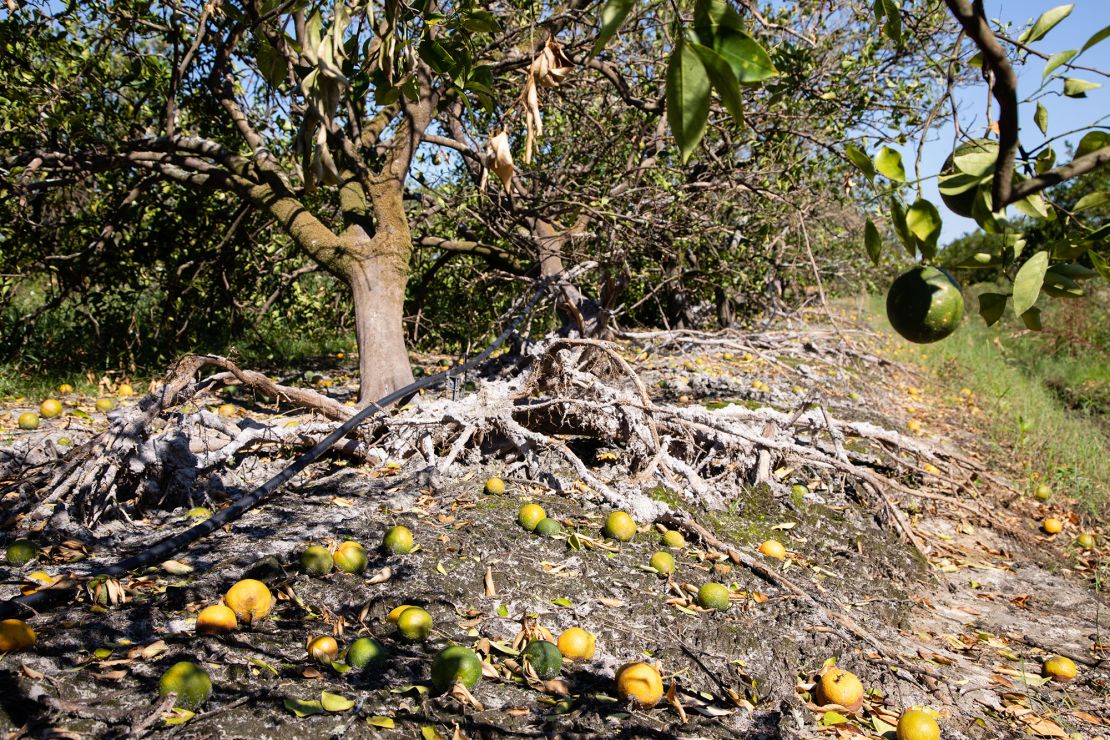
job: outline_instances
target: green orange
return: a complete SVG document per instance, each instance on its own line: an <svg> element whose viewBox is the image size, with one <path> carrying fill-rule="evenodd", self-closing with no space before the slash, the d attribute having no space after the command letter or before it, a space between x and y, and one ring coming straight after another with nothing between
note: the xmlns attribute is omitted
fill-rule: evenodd
<svg viewBox="0 0 1110 740"><path fill-rule="evenodd" d="M635 522L627 512L621 511L615 511L609 515L603 528L603 533L606 537L617 540L621 542L626 542L632 539L636 533L637 529Z"/></svg>
<svg viewBox="0 0 1110 740"><path fill-rule="evenodd" d="M529 503L521 507L518 514L518 521L522 527L529 531L534 531L539 522L545 519L546 514L543 508L537 504Z"/></svg>
<svg viewBox="0 0 1110 740"><path fill-rule="evenodd" d="M446 691L457 681L461 683L469 690L474 689L482 677L482 662L472 649L457 645L446 648L439 652L434 659L431 670L432 683L439 691Z"/></svg>
<svg viewBox="0 0 1110 740"><path fill-rule="evenodd" d="M918 265L905 272L894 281L888 291L886 305L888 318L892 326L903 338L916 343L929 343L938 341L950 335L959 325L964 313L964 303L959 284L947 273L935 267Z"/></svg>
<svg viewBox="0 0 1110 740"><path fill-rule="evenodd" d="M212 690L211 678L200 666L188 661L182 661L175 664L165 671L159 682L159 695L165 696L172 692L176 694L176 706L185 709L194 710L203 704L210 697Z"/></svg>
<svg viewBox="0 0 1110 740"><path fill-rule="evenodd" d="M564 656L555 644L546 640L535 640L530 641L522 653L522 658L526 659L541 679L547 680L555 677L561 669Z"/></svg>
<svg viewBox="0 0 1110 740"><path fill-rule="evenodd" d="M397 554L407 554L412 551L414 544L414 540L413 533L405 526L398 525L390 528L386 533L383 539L383 547L390 552Z"/></svg>

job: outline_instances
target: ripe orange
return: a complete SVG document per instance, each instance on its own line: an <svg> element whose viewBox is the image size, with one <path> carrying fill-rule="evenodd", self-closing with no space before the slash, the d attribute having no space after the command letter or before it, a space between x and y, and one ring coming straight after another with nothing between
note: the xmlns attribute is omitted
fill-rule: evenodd
<svg viewBox="0 0 1110 740"><path fill-rule="evenodd" d="M407 609L412 607L412 605L402 604L391 610L387 616L388 621L396 624L401 613L402 613Z"/></svg>
<svg viewBox="0 0 1110 740"><path fill-rule="evenodd" d="M5 619L0 622L0 653L16 652L26 650L34 646L36 639L36 635L33 629L22 620L18 619Z"/></svg>
<svg viewBox="0 0 1110 740"><path fill-rule="evenodd" d="M503 494L505 490L505 485L503 480L498 477L490 477L485 484L485 490L487 494L498 495Z"/></svg>
<svg viewBox="0 0 1110 740"><path fill-rule="evenodd" d="M857 677L850 672L840 669L834 669L825 673L820 680L817 687L817 694L822 704L837 704L853 711L861 705L864 694L863 686Z"/></svg>
<svg viewBox="0 0 1110 740"><path fill-rule="evenodd" d="M217 410L218 415L226 417L231 417L236 415L237 409L233 404L225 403L219 406Z"/></svg>
<svg viewBox="0 0 1110 740"><path fill-rule="evenodd" d="M570 627L558 636L557 646L566 660L588 660L594 656L596 648L596 636L579 627Z"/></svg>
<svg viewBox="0 0 1110 740"><path fill-rule="evenodd" d="M328 665L336 660L338 656L339 648L336 641L333 637L326 635L321 635L309 639L307 646L308 655L314 660L322 664Z"/></svg>
<svg viewBox="0 0 1110 740"><path fill-rule="evenodd" d="M1077 674L1077 669L1075 663L1070 659L1066 657L1057 655L1052 657L1045 661L1043 668L1045 675L1050 677L1057 682L1068 682L1075 678Z"/></svg>
<svg viewBox="0 0 1110 740"><path fill-rule="evenodd" d="M897 725L896 734L897 740L940 740L940 729L935 718L930 713L917 709L908 709L902 713Z"/></svg>
<svg viewBox="0 0 1110 740"><path fill-rule="evenodd" d="M63 383L58 386L58 392L61 394L70 394L74 392L74 388L71 384L67 383Z"/></svg>
<svg viewBox="0 0 1110 740"><path fill-rule="evenodd" d="M113 411L117 405L115 399L104 397L98 399L95 403L95 407L98 412L105 413Z"/></svg>
<svg viewBox="0 0 1110 740"><path fill-rule="evenodd" d="M1063 523L1059 518L1053 517L1048 517L1043 520L1042 527L1046 533L1054 535L1062 531L1063 527Z"/></svg>
<svg viewBox="0 0 1110 740"><path fill-rule="evenodd" d="M135 395L135 391L129 383L124 383L117 387L117 395L121 397L129 397Z"/></svg>
<svg viewBox="0 0 1110 740"><path fill-rule="evenodd" d="M659 702L663 694L663 686L661 676L656 668L647 663L641 662L633 662L624 665L616 672L616 686L618 695L623 699L630 700L642 708L651 708Z"/></svg>
<svg viewBox="0 0 1110 740"><path fill-rule="evenodd" d="M235 614L239 620L250 624L267 616L272 608L273 600L272 594L264 583L254 579L244 579L233 585L226 593L224 597L224 602Z"/></svg>
<svg viewBox="0 0 1110 740"><path fill-rule="evenodd" d="M57 399L47 399L42 402L39 408L40 415L45 418L53 418L59 416L63 410L62 404Z"/></svg>
<svg viewBox="0 0 1110 740"><path fill-rule="evenodd" d="M529 503L521 507L518 514L518 521L522 527L529 531L534 531L539 522L546 518L546 514L543 508L536 504Z"/></svg>
<svg viewBox="0 0 1110 740"><path fill-rule="evenodd" d="M25 412L20 414L17 420L18 428L25 430L36 430L39 426L39 416L33 412Z"/></svg>
<svg viewBox="0 0 1110 740"><path fill-rule="evenodd" d="M219 604L206 607L198 614L195 629L197 634L208 635L220 634L235 630L237 626L236 615L228 606Z"/></svg>
<svg viewBox="0 0 1110 740"><path fill-rule="evenodd" d="M760 553L768 557L783 560L786 556L786 550L783 544L774 539L770 539L763 542L758 549Z"/></svg>

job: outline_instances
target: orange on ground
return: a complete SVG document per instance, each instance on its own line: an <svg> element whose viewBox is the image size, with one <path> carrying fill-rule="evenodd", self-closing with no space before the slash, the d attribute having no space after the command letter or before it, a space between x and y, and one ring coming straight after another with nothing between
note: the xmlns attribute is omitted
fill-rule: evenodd
<svg viewBox="0 0 1110 740"><path fill-rule="evenodd" d="M226 605L218 604L206 607L198 614L195 629L197 634L208 635L219 634L235 630L237 626L236 614Z"/></svg>
<svg viewBox="0 0 1110 740"><path fill-rule="evenodd" d="M240 621L250 624L263 618L269 614L273 604L273 598L267 586L263 583L254 579L244 579L233 585L224 596L224 602L235 614Z"/></svg>
<svg viewBox="0 0 1110 740"><path fill-rule="evenodd" d="M1062 531L1063 527L1063 523L1059 518L1053 517L1048 517L1043 520L1042 527L1045 532L1049 534L1056 534Z"/></svg>
<svg viewBox="0 0 1110 740"><path fill-rule="evenodd" d="M0 653L16 652L26 650L34 646L36 639L36 635L33 629L22 620L13 618L0 621Z"/></svg>
<svg viewBox="0 0 1110 740"><path fill-rule="evenodd" d="M663 696L663 686L661 677L657 669L647 663L641 662L633 662L624 665L616 673L616 686L618 695L623 699L632 701L643 708L650 708L656 705Z"/></svg>
<svg viewBox="0 0 1110 740"><path fill-rule="evenodd" d="M569 660L588 660L594 656L596 648L596 636L579 627L570 627L558 636L557 646L564 657Z"/></svg>
<svg viewBox="0 0 1110 740"><path fill-rule="evenodd" d="M62 404L57 399L47 399L42 402L39 408L40 415L45 418L53 418L59 416L63 410Z"/></svg>
<svg viewBox="0 0 1110 740"><path fill-rule="evenodd" d="M850 710L856 710L862 702L864 694L863 686L857 677L850 672L840 669L834 669L825 673L821 678L817 687L818 697L823 704L838 704Z"/></svg>
<svg viewBox="0 0 1110 740"><path fill-rule="evenodd" d="M1077 674L1077 669L1075 663L1070 659L1066 657L1057 655L1050 658L1045 661L1043 668L1045 675L1059 682L1067 682L1075 678Z"/></svg>
<svg viewBox="0 0 1110 740"><path fill-rule="evenodd" d="M320 635L310 639L307 644L307 652L312 659L322 664L329 664L337 659L339 650L338 644L333 637L326 635Z"/></svg>
<svg viewBox="0 0 1110 740"><path fill-rule="evenodd" d="M786 552L784 545L776 540L765 540L759 547L759 552L765 556L781 560L785 558Z"/></svg>
<svg viewBox="0 0 1110 740"><path fill-rule="evenodd" d="M897 740L940 740L940 729L936 720L930 713L919 709L908 709L902 713L897 724L896 733Z"/></svg>

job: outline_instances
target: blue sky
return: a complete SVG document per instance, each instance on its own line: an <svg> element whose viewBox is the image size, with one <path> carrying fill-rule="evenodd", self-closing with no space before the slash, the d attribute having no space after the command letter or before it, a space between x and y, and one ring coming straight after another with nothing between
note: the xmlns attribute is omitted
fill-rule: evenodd
<svg viewBox="0 0 1110 740"><path fill-rule="evenodd" d="M1102 84L1102 88L1088 92L1086 99L1071 99L1061 95L1062 81L1051 82L1038 96L1049 112L1048 136L1052 137L1101 120L1101 125L1110 127L1110 79L1085 71L1074 71L1066 74ZM1072 12L1043 39L1032 46L1038 50L1050 54L1071 49L1080 49L1094 33L1110 24L1110 0L1075 0ZM921 176L930 177L923 185L924 196L940 206L935 176L953 147L953 127L948 124L931 133L922 157ZM1015 38L1023 27L1046 11L1063 3L1031 0L986 0L985 8L990 18L1012 23ZM985 83L959 92L961 126L972 135L983 135L986 122L986 99L989 94ZM1019 101L1024 101L1040 89L1044 62L1041 58L1031 57L1019 69ZM1020 112L1021 140L1027 149L1040 145L1044 139L1032 120L1036 102L1021 104ZM1110 38L1081 54L1073 63L1110 71ZM944 222L941 243L976 229L974 222L940 208ZM902 152L908 175L916 156L917 141L896 148ZM1066 147L1062 142L1054 145L1058 163L1069 161ZM1065 141L1076 142L1079 137L1067 137ZM992 113L997 116L997 106L992 106ZM877 149L876 145L868 148L873 152Z"/></svg>

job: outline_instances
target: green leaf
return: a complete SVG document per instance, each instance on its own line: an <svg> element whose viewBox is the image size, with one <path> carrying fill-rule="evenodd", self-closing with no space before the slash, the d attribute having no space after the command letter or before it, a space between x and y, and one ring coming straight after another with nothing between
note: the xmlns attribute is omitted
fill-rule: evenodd
<svg viewBox="0 0 1110 740"><path fill-rule="evenodd" d="M727 0L697 0L694 13L694 28L702 43L709 46L714 46L714 41L721 30L730 30L744 31L743 21Z"/></svg>
<svg viewBox="0 0 1110 740"><path fill-rule="evenodd" d="M462 26L468 30L476 32L482 32L495 33L500 30L500 24L495 16L491 13L485 10L474 9L469 11L462 19Z"/></svg>
<svg viewBox="0 0 1110 740"><path fill-rule="evenodd" d="M880 262L882 249L882 239L876 227L869 217L865 222L864 237L865 250L874 265L878 266Z"/></svg>
<svg viewBox="0 0 1110 740"><path fill-rule="evenodd" d="M324 710L319 700L313 700L309 701L291 698L284 698L284 707L296 716L300 718L317 714L323 713Z"/></svg>
<svg viewBox="0 0 1110 740"><path fill-rule="evenodd" d="M1052 220L1055 212L1049 211L1046 203L1041 195L1036 193L1012 204L1018 211L1032 218L1039 218L1048 220Z"/></svg>
<svg viewBox="0 0 1110 740"><path fill-rule="evenodd" d="M1064 95L1068 97L1077 98L1082 98L1086 97L1086 92L1102 87L1100 83L1091 82L1077 78L1064 78Z"/></svg>
<svg viewBox="0 0 1110 740"><path fill-rule="evenodd" d="M248 662L257 667L269 671L275 676L280 675L278 670L262 660L255 657L248 657Z"/></svg>
<svg viewBox="0 0 1110 740"><path fill-rule="evenodd" d="M1027 329L1034 331L1041 331L1042 325L1040 317L1041 313L1040 309L1035 307L1031 307L1020 316ZM1049 680L1046 676L1045 681Z"/></svg>
<svg viewBox="0 0 1110 740"><path fill-rule="evenodd" d="M277 88L285 81L287 73L287 64L285 59L271 43L264 37L260 37L257 58L258 67L263 77L272 87Z"/></svg>
<svg viewBox="0 0 1110 740"><path fill-rule="evenodd" d="M510 612L505 604L502 603L498 605L497 612L498 616L503 618L507 618Z"/></svg>
<svg viewBox="0 0 1110 740"><path fill-rule="evenodd" d="M960 172L979 178L992 174L997 160L997 148L993 146L981 148L974 145L960 148L953 156L953 163Z"/></svg>
<svg viewBox="0 0 1110 740"><path fill-rule="evenodd" d="M1038 101L1034 117L1034 121L1042 134L1047 134L1048 116L1047 110L1042 103Z"/></svg>
<svg viewBox="0 0 1110 740"><path fill-rule="evenodd" d="M1018 40L1026 44L1035 42L1042 38L1070 14L1075 5L1069 4L1055 7L1041 14L1030 28L1021 34Z"/></svg>
<svg viewBox="0 0 1110 740"><path fill-rule="evenodd" d="M743 123L742 104L739 85L735 75L727 60L715 51L699 43L687 42L699 57L713 86L717 91L725 107L737 123Z"/></svg>
<svg viewBox="0 0 1110 740"><path fill-rule="evenodd" d="M682 163L686 164L705 132L709 107L709 81L705 69L697 55L687 44L680 40L669 60L666 81L666 104L668 121L680 151Z"/></svg>
<svg viewBox="0 0 1110 740"><path fill-rule="evenodd" d="M1106 147L1110 145L1110 133L1103 131L1092 131L1083 136L1080 141L1075 152L1075 157L1077 158Z"/></svg>
<svg viewBox="0 0 1110 740"><path fill-rule="evenodd" d="M1048 265L1049 255L1047 251L1040 251L1026 261L1018 271L1014 279L1013 292L1014 315L1021 316L1035 304L1040 292Z"/></svg>
<svg viewBox="0 0 1110 740"><path fill-rule="evenodd" d="M979 313L989 327L999 321L1004 312L1008 296L1003 294L985 292L979 295Z"/></svg>
<svg viewBox="0 0 1110 740"><path fill-rule="evenodd" d="M925 199L918 199L909 209L906 215L906 221L908 229L917 239L923 255L929 258L935 255L937 241L941 233L942 221L937 208L929 201Z"/></svg>
<svg viewBox="0 0 1110 740"><path fill-rule="evenodd" d="M1096 191L1083 196L1072 209L1074 213L1103 206L1110 202L1110 192L1104 191Z"/></svg>
<svg viewBox="0 0 1110 740"><path fill-rule="evenodd" d="M870 181L874 181L875 169L871 160L864 151L851 144L845 144L845 153L848 158Z"/></svg>
<svg viewBox="0 0 1110 740"><path fill-rule="evenodd" d="M1085 280L1095 278L1099 273L1078 263L1063 263L1054 265L1049 268L1046 273L1046 280L1048 275L1058 275L1066 277L1073 280Z"/></svg>
<svg viewBox="0 0 1110 740"><path fill-rule="evenodd" d="M1047 294L1055 298L1080 298L1084 296L1084 291L1077 281L1066 275L1049 269L1046 273L1042 289Z"/></svg>
<svg viewBox="0 0 1110 740"><path fill-rule="evenodd" d="M573 608L573 602L568 598L564 597L560 597L552 600L553 604L567 608Z"/></svg>
<svg viewBox="0 0 1110 740"><path fill-rule="evenodd" d="M1088 254L1093 266L1106 282L1110 282L1110 263L1098 253L1091 251Z"/></svg>
<svg viewBox="0 0 1110 740"><path fill-rule="evenodd" d="M1051 73L1061 65L1071 61L1079 52L1073 49L1056 53L1049 57L1046 63L1042 79L1047 79Z"/></svg>
<svg viewBox="0 0 1110 740"><path fill-rule="evenodd" d="M326 691L321 692L320 704L324 710L334 713L344 712L349 710L355 706L355 701L341 695L331 693Z"/></svg>
<svg viewBox="0 0 1110 740"><path fill-rule="evenodd" d="M1085 51L1109 37L1110 37L1110 26L1107 26L1102 29L1091 36L1081 49L1081 53Z"/></svg>
<svg viewBox="0 0 1110 740"><path fill-rule="evenodd" d="M722 26L716 34L712 48L720 54L731 66L738 82L742 84L754 84L779 75L767 51L749 34L739 29L727 28Z"/></svg>
<svg viewBox="0 0 1110 740"><path fill-rule="evenodd" d="M906 177L905 170L902 161L901 153L887 146L883 146L875 156L874 161L875 169L881 174L892 180L900 182L906 182Z"/></svg>
<svg viewBox="0 0 1110 740"><path fill-rule="evenodd" d="M590 53L591 57L596 56L608 43L624 23L634 4L632 0L608 0L602 10L601 15L601 28Z"/></svg>
<svg viewBox="0 0 1110 740"><path fill-rule="evenodd" d="M916 256L917 245L912 234L909 230L906 221L906 216L905 207L897 196L891 196L890 215L893 229L911 257Z"/></svg>
<svg viewBox="0 0 1110 740"><path fill-rule="evenodd" d="M436 730L434 726L423 726L421 729L421 735L424 740L442 740L440 733Z"/></svg>
<svg viewBox="0 0 1110 740"><path fill-rule="evenodd" d="M384 716L372 716L367 719L368 724L371 726L384 729L395 729L395 722L392 717Z"/></svg>
<svg viewBox="0 0 1110 740"><path fill-rule="evenodd" d="M437 41L425 38L420 44L418 48L418 53L421 59L426 63L436 72L442 74L448 73L455 67L456 63L454 58L447 50L444 46Z"/></svg>
<svg viewBox="0 0 1110 740"><path fill-rule="evenodd" d="M1042 174L1053 168L1056 160L1056 154L1053 148L1049 146L1039 154L1034 164L1037 174Z"/></svg>
<svg viewBox="0 0 1110 740"><path fill-rule="evenodd" d="M827 711L822 716L819 724L823 726L832 726L851 722L848 718L838 712L832 711Z"/></svg>
<svg viewBox="0 0 1110 740"><path fill-rule="evenodd" d="M171 710L172 714L163 720L165 725L170 726L183 724L195 716L195 712L181 708L176 707Z"/></svg>
<svg viewBox="0 0 1110 740"><path fill-rule="evenodd" d="M883 30L887 37L896 44L901 45L902 41L902 28L901 9L898 0L881 0L884 7L884 13L886 20Z"/></svg>

